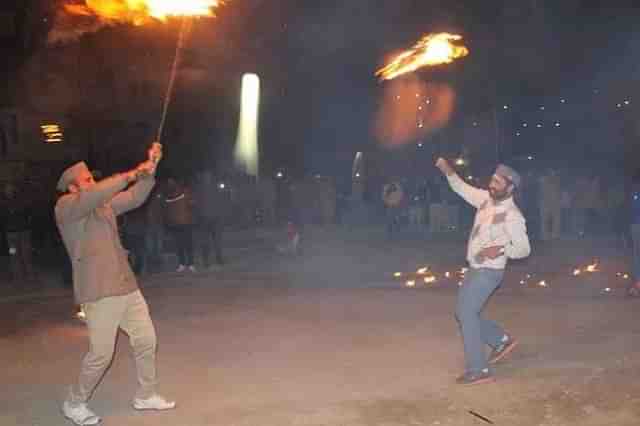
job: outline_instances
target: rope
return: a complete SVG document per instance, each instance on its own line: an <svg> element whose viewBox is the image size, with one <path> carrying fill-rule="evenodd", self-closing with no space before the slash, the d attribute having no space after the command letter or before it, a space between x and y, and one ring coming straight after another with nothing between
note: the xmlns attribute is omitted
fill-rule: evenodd
<svg viewBox="0 0 640 426"><path fill-rule="evenodd" d="M156 141L160 143L162 136L169 105L172 97L178 68L185 40L188 33L190 32L192 24L192 20L188 18L182 18L182 24L177 43L169 79L166 93L164 98L162 112L160 121L157 132Z"/></svg>

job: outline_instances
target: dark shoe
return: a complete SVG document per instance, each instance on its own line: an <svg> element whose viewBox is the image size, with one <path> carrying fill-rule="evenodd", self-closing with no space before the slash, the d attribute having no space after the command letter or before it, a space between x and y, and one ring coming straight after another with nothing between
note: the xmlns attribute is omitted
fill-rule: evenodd
<svg viewBox="0 0 640 426"><path fill-rule="evenodd" d="M508 335L508 340L501 343L493 349L489 357L489 363L494 364L501 360L513 351L517 345L518 341L512 337Z"/></svg>
<svg viewBox="0 0 640 426"><path fill-rule="evenodd" d="M456 379L456 383L462 385L474 385L486 383L490 383L495 381L495 379L488 369L478 372L466 372L460 376Z"/></svg>
<svg viewBox="0 0 640 426"><path fill-rule="evenodd" d="M626 293L628 297L639 297L640 295L640 282L637 282L628 288Z"/></svg>

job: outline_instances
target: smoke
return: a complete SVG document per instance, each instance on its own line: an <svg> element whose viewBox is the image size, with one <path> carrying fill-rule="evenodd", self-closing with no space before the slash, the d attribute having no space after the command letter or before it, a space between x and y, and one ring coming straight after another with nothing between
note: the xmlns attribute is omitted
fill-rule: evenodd
<svg viewBox="0 0 640 426"><path fill-rule="evenodd" d="M71 43L76 41L83 35L89 33L94 33L105 27L119 24L119 21L105 19L98 16L93 13L87 8L81 4L74 3L70 4L66 4L58 8L54 17L53 26L48 35L47 40L47 45L58 45Z"/></svg>
<svg viewBox="0 0 640 426"><path fill-rule="evenodd" d="M381 144L390 147L398 146L413 142L445 126L448 122L454 109L455 99L455 92L446 84L421 82L416 76L408 76L385 83L383 99L374 124L374 133Z"/></svg>

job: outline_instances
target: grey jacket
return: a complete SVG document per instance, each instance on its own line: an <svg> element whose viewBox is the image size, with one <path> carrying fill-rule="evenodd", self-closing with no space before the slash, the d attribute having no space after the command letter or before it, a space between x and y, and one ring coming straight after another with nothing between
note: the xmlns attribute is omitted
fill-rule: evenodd
<svg viewBox="0 0 640 426"><path fill-rule="evenodd" d="M125 175L117 175L98 182L87 190L77 193L66 194L59 199L55 207L55 216L57 225L72 263L75 300L78 304L96 301L106 297L128 294L138 289L138 284L129 264L127 253L120 241L116 216L138 207L145 201L155 183L155 179L151 178L142 179L125 191L127 184Z"/></svg>

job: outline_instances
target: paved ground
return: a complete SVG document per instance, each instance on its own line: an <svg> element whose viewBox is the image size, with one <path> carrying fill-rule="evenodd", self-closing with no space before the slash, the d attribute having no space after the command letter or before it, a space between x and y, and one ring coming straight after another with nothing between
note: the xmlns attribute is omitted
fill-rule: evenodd
<svg viewBox="0 0 640 426"><path fill-rule="evenodd" d="M169 413L140 414L131 409L128 402L135 389L133 363L125 335L120 337L114 363L92 401L92 407L105 418L105 425L256 426L321 425L487 425L471 410L498 425L637 425L640 421L640 356L640 323L636 319L640 301L623 298L627 260L623 252L601 241L572 241L535 247L536 253L529 261L516 263L486 313L505 324L523 342L511 359L496 368L498 383L464 389L452 383L462 366L461 341L452 315L464 242L445 239L425 240L416 234L395 242L385 242L377 232L348 232L329 229L308 232L304 256L293 260L275 255L270 244L258 244L256 249L235 250L232 265L222 270L192 275L162 274L145 277L143 290L150 305L160 341L159 364L163 392L179 401L179 408ZM67 383L72 380L86 346L86 328L69 317L72 303L69 293L61 290L28 297L6 298L0 304L0 374L0 425L66 425L58 407ZM429 266L437 281L426 285L417 269ZM599 262L594 273L583 271L596 258ZM416 288L407 288L404 281L416 279ZM581 275L572 276L575 268L581 268Z"/></svg>

